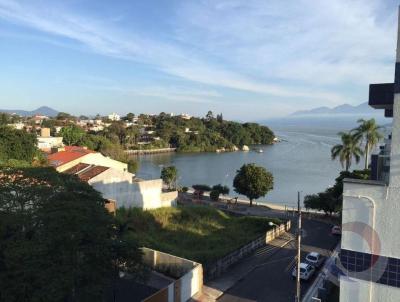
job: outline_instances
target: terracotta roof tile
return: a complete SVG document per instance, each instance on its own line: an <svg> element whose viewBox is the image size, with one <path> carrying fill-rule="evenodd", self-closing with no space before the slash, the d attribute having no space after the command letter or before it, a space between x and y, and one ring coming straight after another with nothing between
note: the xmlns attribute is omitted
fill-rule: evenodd
<svg viewBox="0 0 400 302"><path fill-rule="evenodd" d="M69 169L65 170L64 173L69 174L76 174L85 169L89 167L91 165L83 163L80 163L74 166Z"/></svg>
<svg viewBox="0 0 400 302"><path fill-rule="evenodd" d="M99 166L94 166L78 174L78 176L81 180L86 182L98 175L104 172L109 169L109 167Z"/></svg>
<svg viewBox="0 0 400 302"><path fill-rule="evenodd" d="M91 153L95 153L94 151L86 149L82 147L74 146L66 146L64 151L62 151L48 155L47 158L49 162L52 166L58 167L86 155Z"/></svg>

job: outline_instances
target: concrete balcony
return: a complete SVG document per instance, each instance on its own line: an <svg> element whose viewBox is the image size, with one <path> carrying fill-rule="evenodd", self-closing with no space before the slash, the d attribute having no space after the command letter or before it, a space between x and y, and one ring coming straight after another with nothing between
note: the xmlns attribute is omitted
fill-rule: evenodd
<svg viewBox="0 0 400 302"><path fill-rule="evenodd" d="M380 84L370 84L369 91L369 105L374 108L377 109L385 109L385 114L392 115L393 106L394 100L394 83L384 83Z"/></svg>

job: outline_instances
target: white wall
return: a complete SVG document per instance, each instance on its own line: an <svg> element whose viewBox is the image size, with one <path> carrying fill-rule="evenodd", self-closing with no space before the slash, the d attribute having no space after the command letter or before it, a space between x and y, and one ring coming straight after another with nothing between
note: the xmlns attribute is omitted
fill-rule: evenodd
<svg viewBox="0 0 400 302"><path fill-rule="evenodd" d="M160 179L136 182L132 181L133 174L127 172L116 170L111 168L95 177L90 180L89 184L98 191L102 193L104 198L116 200L117 207L138 207L146 209L150 209L174 205L177 198L177 192L162 193L162 180Z"/></svg>
<svg viewBox="0 0 400 302"><path fill-rule="evenodd" d="M400 188L372 185L352 183L344 183L344 193L342 222L343 224L351 222L362 222L367 224L374 228L378 235L378 239L381 245L380 255L391 257L400 258L400 240L394 240L394 231L393 227L399 225L400 209ZM365 240L355 233L349 232L343 232L342 237L342 248L362 252L371 252ZM372 220L375 215L375 222ZM373 206L375 203L375 209Z"/></svg>
<svg viewBox="0 0 400 302"><path fill-rule="evenodd" d="M367 302L371 301L372 302L398 302L400 295L400 288L392 287L376 283L371 283L363 280L355 279L346 279L342 277L340 280L340 302L352 302L356 301ZM372 300L369 299L370 286L372 286L371 292L372 294Z"/></svg>

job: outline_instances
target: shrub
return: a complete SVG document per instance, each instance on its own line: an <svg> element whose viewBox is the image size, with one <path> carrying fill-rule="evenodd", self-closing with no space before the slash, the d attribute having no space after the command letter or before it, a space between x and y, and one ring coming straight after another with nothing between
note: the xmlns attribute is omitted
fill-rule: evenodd
<svg viewBox="0 0 400 302"><path fill-rule="evenodd" d="M212 190L217 191L221 194L224 195L225 195L229 194L230 190L227 186L224 186L220 184L216 185L215 184L212 188Z"/></svg>
<svg viewBox="0 0 400 302"><path fill-rule="evenodd" d="M210 199L213 201L218 201L219 199L220 192L216 190L212 190L210 193Z"/></svg>
<svg viewBox="0 0 400 302"><path fill-rule="evenodd" d="M185 193L188 192L189 188L185 186L181 188L181 192Z"/></svg>
<svg viewBox="0 0 400 302"><path fill-rule="evenodd" d="M208 192L212 190L212 188L210 186L202 184L195 184L197 185L192 185L193 189L197 191L203 191Z"/></svg>

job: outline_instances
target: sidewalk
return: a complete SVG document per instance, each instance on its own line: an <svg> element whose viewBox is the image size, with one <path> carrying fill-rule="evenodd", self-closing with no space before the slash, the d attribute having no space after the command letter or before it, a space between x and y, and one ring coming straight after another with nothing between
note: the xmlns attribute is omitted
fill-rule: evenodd
<svg viewBox="0 0 400 302"><path fill-rule="evenodd" d="M195 296L192 301L196 301L207 302L216 301L221 295L251 272L264 264L267 259L281 248L285 247L289 243L294 240L294 236L289 233L285 233L257 250L250 256L244 259L231 268L221 276L213 280L206 283L203 287L202 293Z"/></svg>

